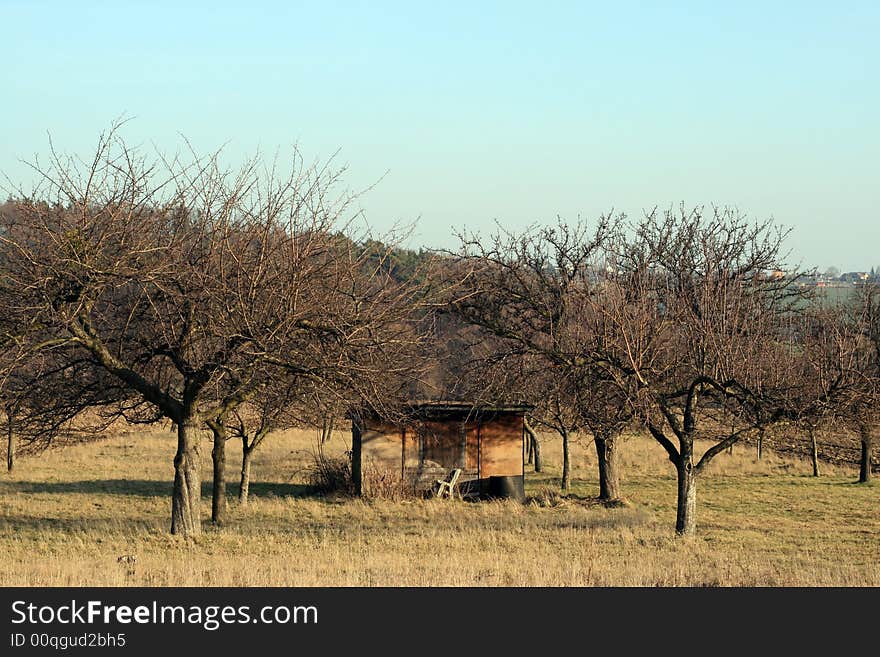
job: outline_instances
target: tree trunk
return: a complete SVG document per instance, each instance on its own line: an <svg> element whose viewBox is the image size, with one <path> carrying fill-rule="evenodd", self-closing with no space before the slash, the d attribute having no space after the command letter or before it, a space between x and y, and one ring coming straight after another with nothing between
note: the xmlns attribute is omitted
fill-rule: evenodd
<svg viewBox="0 0 880 657"><path fill-rule="evenodd" d="M13 422L13 416L8 413L7 422L7 471L12 472L14 468L15 452L15 440Z"/></svg>
<svg viewBox="0 0 880 657"><path fill-rule="evenodd" d="M529 435L526 445L526 454L525 465L533 465L533 439Z"/></svg>
<svg viewBox="0 0 880 657"><path fill-rule="evenodd" d="M762 453L763 433L758 435L756 442L756 452L757 460L762 460Z"/></svg>
<svg viewBox="0 0 880 657"><path fill-rule="evenodd" d="M363 443L362 438L362 426L356 421L352 421L352 446L350 454L351 462L351 472L356 496L360 496L364 495L363 476L362 447Z"/></svg>
<svg viewBox="0 0 880 657"><path fill-rule="evenodd" d="M563 442L563 463L562 472L561 489L565 491L569 490L570 486L571 470L569 436L567 431L563 430L561 433Z"/></svg>
<svg viewBox="0 0 880 657"><path fill-rule="evenodd" d="M809 430L809 435L811 443L811 459L813 474L814 478L820 476L818 453L818 445L815 434L815 431Z"/></svg>
<svg viewBox="0 0 880 657"><path fill-rule="evenodd" d="M678 482L677 503L676 534L680 536L688 536L695 534L696 524L696 475L692 458L691 448L683 448L679 460L676 465Z"/></svg>
<svg viewBox="0 0 880 657"><path fill-rule="evenodd" d="M225 474L226 462L225 450L226 440L225 426L219 422L211 422L210 426L213 436L213 447L212 452L213 470L212 493L212 522L218 525L222 524L227 507Z"/></svg>
<svg viewBox="0 0 880 657"><path fill-rule="evenodd" d="M239 501L241 506L247 506L248 502L249 494L251 460L253 452L253 448L248 446L245 440L243 440L243 445L242 462L240 483L239 492Z"/></svg>
<svg viewBox="0 0 880 657"><path fill-rule="evenodd" d="M172 512L171 533L187 537L199 535L201 531L200 509L201 495L199 472L199 460L198 425L189 417L178 424L178 446L174 461L175 473L172 503Z"/></svg>
<svg viewBox="0 0 880 657"><path fill-rule="evenodd" d="M618 500L620 496L618 445L615 437L608 435L598 436L594 439L597 455L600 488L599 499L604 502Z"/></svg>
<svg viewBox="0 0 880 657"><path fill-rule="evenodd" d="M872 476L872 457L873 437L869 426L865 426L860 427L861 449L859 483L870 483Z"/></svg>
<svg viewBox="0 0 880 657"><path fill-rule="evenodd" d="M334 420L332 416L324 416L322 419L322 425L321 444L323 445L331 439L335 424Z"/></svg>
<svg viewBox="0 0 880 657"><path fill-rule="evenodd" d="M539 442L536 433L527 420L524 420L524 428L529 437L530 445L530 452L534 459L529 461L529 463L534 463L534 472L538 473L542 472L543 466L540 443Z"/></svg>

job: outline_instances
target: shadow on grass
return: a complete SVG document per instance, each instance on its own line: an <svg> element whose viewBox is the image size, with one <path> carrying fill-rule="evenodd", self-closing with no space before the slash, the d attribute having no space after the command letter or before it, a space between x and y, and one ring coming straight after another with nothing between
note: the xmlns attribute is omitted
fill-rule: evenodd
<svg viewBox="0 0 880 657"><path fill-rule="evenodd" d="M871 489L875 487L880 487L880 479L876 477L867 482L860 482L856 477L849 480L835 483L832 485L849 487L858 489L860 488L867 489Z"/></svg>
<svg viewBox="0 0 880 657"><path fill-rule="evenodd" d="M810 485L831 487L862 488L870 488L877 484L878 480L873 480L867 483L858 481L858 475L841 475L837 474L821 475L817 477L810 474L797 474L799 475L783 476L777 477L774 483L779 485L783 485L793 487L802 487Z"/></svg>
<svg viewBox="0 0 880 657"><path fill-rule="evenodd" d="M250 495L257 497L267 497L271 496L280 497L316 497L321 496L319 492L315 487L303 484L260 482L251 482L249 487ZM227 495L232 495L237 496L239 491L238 485L227 488ZM203 495L210 495L210 484L206 490L203 486Z"/></svg>
<svg viewBox="0 0 880 657"><path fill-rule="evenodd" d="M58 532L68 535L79 533L93 534L99 537L109 536L114 534L135 535L142 535L166 528L164 519L160 526L154 521L126 517L110 518L56 518L32 515L15 515L0 518L0 531L13 535L17 532L28 535L37 535L42 532Z"/></svg>
<svg viewBox="0 0 880 657"><path fill-rule="evenodd" d="M173 486L171 481L129 479L105 479L64 482L3 482L0 486L0 490L10 493L14 492L30 494L46 494L128 495L139 497L167 497L171 495ZM263 482L251 482L250 487L250 494L255 497L305 497L318 495L314 487L302 484ZM210 497L212 488L210 481L202 481L202 497ZM227 496L234 497L238 495L238 485L227 485Z"/></svg>

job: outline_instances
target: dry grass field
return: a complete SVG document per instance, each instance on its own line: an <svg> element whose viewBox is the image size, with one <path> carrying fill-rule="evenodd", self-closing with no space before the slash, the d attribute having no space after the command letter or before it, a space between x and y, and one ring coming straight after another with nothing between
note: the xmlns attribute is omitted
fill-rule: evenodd
<svg viewBox="0 0 880 657"><path fill-rule="evenodd" d="M698 487L698 535L690 540L673 538L675 475L660 446L643 437L632 437L623 445L623 484L628 505L610 509L590 503L596 489L592 446L586 439L575 444L574 490L566 498L557 494L559 451L555 441L545 440L547 473L526 477L530 503L438 501L374 501L309 495L308 474L315 432L300 431L274 435L255 458L251 504L244 510L236 502L238 443L229 442L230 506L226 525L217 529L206 522L204 536L190 542L168 535L174 438L167 430L126 434L21 460L13 474L0 476L0 585L352 586L469 585L577 586L880 585L880 485L856 485L854 471L826 467L822 477L811 478L808 463L766 455L760 462L744 447L718 457ZM210 443L204 442L205 513L209 512ZM331 441L332 451L343 452L347 435L340 431ZM121 555L134 555L134 563L118 562Z"/></svg>

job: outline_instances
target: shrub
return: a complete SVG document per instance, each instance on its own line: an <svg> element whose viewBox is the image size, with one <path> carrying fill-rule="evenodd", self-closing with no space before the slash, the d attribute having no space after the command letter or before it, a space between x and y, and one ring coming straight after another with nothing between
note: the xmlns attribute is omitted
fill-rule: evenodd
<svg viewBox="0 0 880 657"><path fill-rule="evenodd" d="M309 470L309 477L310 483L318 493L327 494L338 493L350 495L354 494L354 484L352 475L350 459L345 457L329 457L319 449L313 452L313 462Z"/></svg>

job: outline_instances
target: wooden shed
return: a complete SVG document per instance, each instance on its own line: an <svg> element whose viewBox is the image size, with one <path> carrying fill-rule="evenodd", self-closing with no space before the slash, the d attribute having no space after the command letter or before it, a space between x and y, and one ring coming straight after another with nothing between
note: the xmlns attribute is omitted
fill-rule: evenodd
<svg viewBox="0 0 880 657"><path fill-rule="evenodd" d="M496 491L500 482L508 490L512 487L522 492L524 471L524 416L532 407L525 405L478 406L468 402L446 401L428 401L409 404L404 415L406 420L391 422L372 416L352 418L352 472L357 493L381 493L380 488L398 486L413 492L428 491L437 479L443 479L453 469L460 468L459 491L466 497L485 497Z"/></svg>

